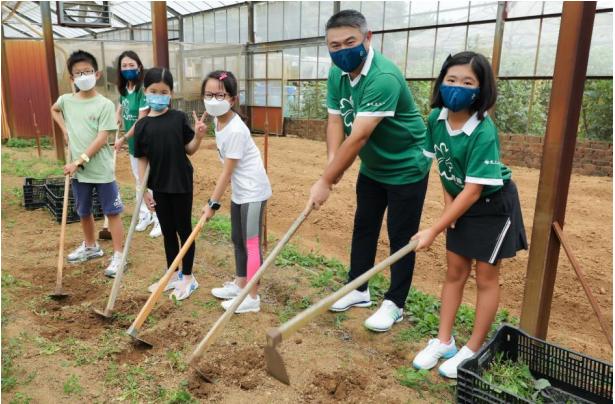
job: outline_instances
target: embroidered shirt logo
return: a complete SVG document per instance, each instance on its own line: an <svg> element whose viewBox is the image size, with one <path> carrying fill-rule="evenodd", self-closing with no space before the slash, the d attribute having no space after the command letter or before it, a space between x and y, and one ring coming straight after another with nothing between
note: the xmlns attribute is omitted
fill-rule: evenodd
<svg viewBox="0 0 615 404"><path fill-rule="evenodd" d="M464 181L453 173L453 164L451 155L446 143L443 142L438 145L434 145L434 150L437 157L438 164L439 166L440 176L444 177L447 180L453 182L459 186L463 187Z"/></svg>
<svg viewBox="0 0 615 404"><path fill-rule="evenodd" d="M354 120L354 109L352 96L348 99L342 98L340 102L340 109L343 119L345 127L351 128Z"/></svg>

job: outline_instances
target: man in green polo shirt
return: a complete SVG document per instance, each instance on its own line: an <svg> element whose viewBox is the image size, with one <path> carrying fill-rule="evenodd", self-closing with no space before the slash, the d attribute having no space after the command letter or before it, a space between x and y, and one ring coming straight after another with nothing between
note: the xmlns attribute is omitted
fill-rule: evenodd
<svg viewBox="0 0 615 404"><path fill-rule="evenodd" d="M362 14L353 10L343 10L330 18L326 26L327 45L334 65L329 71L327 102L329 115L327 129L328 164L321 178L312 186L309 204L318 209L326 200L331 190L358 155L362 160L356 187L357 201L351 251L349 281L358 277L374 265L379 234L385 210L387 210L387 223L391 254L405 246L418 229L427 186L427 178L430 162L422 153L426 129L402 74L394 63L371 48L372 35ZM365 321L365 326L374 331L386 331L403 318L403 309L411 284L415 259L415 254L410 254L391 266L391 284L380 309ZM366 284L342 298L331 307L332 311L344 311L354 306L367 308L373 304Z"/></svg>

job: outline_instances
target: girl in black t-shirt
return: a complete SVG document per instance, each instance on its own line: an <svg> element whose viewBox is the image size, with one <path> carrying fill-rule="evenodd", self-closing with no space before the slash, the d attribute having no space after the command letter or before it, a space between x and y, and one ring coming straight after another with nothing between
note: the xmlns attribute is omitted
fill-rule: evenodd
<svg viewBox="0 0 615 404"><path fill-rule="evenodd" d="M152 68L145 73L144 82L146 99L150 109L150 113L135 124L135 155L139 160L139 177L143 179L148 163L151 167L147 187L153 191L153 196L145 192L144 202L149 209L156 212L162 229L167 266L170 266L180 250L178 238L185 243L192 231L191 217L193 194L193 169L187 155L192 155L197 151L205 134L204 116L196 123L196 137L185 113L170 108L173 85L173 77L166 68ZM174 289L170 297L179 300L187 299L198 287L198 283L192 273L195 249L194 242L182 260L182 268L169 283L165 290ZM150 291L156 288L155 284L150 286Z"/></svg>

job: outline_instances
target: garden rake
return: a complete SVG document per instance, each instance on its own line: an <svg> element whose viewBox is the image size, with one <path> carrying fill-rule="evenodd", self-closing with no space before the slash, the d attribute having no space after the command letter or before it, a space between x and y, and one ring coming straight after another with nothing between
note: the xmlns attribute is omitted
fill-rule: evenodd
<svg viewBox="0 0 615 404"><path fill-rule="evenodd" d="M264 349L267 371L278 380L289 385L290 381L283 359L277 348L282 341L287 339L299 329L310 321L315 317L327 310L331 305L339 299L366 282L375 275L399 260L416 249L419 240L412 240L405 246L357 278L347 284L332 294L308 308L277 328L270 329L267 333L267 344Z"/></svg>
<svg viewBox="0 0 615 404"><path fill-rule="evenodd" d="M234 313L237 308L243 301L265 272L274 262L277 256L295 233L308 216L312 209L312 204L303 211L291 226L285 235L277 244L249 282L245 286L236 298L234 298L231 305L212 327L208 333L197 346L189 359L189 365L206 381L211 382L210 378L195 365L202 356L205 349L212 344L222 331Z"/></svg>
<svg viewBox="0 0 615 404"><path fill-rule="evenodd" d="M131 243L139 215L140 207L143 202L145 192L147 192L147 183L151 166L148 165L140 185L140 189L138 194L137 199L128 233L124 245L120 267L116 274L108 301L105 309L103 310L94 309L95 313L107 319L111 317L117 295L118 295Z"/></svg>

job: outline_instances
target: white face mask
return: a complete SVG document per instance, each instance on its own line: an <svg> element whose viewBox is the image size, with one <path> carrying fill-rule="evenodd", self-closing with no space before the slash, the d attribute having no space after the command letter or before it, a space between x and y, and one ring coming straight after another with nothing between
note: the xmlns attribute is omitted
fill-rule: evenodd
<svg viewBox="0 0 615 404"><path fill-rule="evenodd" d="M90 74L92 75L87 75L78 77L74 79L74 82L77 87L82 91L88 91L92 89L96 84L97 79L96 78L96 74Z"/></svg>
<svg viewBox="0 0 615 404"><path fill-rule="evenodd" d="M223 115L229 111L231 107L230 103L226 100L219 101L214 98L211 100L204 100L204 103L206 111L209 115L217 117Z"/></svg>

